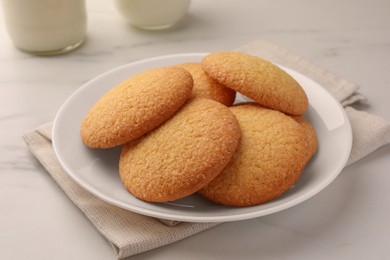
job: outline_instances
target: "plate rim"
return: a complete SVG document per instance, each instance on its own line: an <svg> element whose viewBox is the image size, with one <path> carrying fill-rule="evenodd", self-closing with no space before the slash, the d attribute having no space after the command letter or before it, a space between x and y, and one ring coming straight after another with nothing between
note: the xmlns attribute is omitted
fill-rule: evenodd
<svg viewBox="0 0 390 260"><path fill-rule="evenodd" d="M347 163L352 147L352 131L351 124L345 110L337 99L323 86L314 80L298 71L285 66L280 67L286 68L314 82L322 88L336 104L343 115L344 120L343 127L346 127L348 131L347 150L345 151L348 155L338 162L337 167L332 171L337 172L328 177L319 185L305 194L279 205L259 211L246 212L232 215L220 216L199 216L179 215L171 213L157 212L153 210L140 207L136 205L130 205L111 197L108 195L82 180L79 176L72 171L64 161L57 146L57 141L58 123L61 119L61 117L70 102L78 95L87 89L89 85L97 81L118 70L129 67L151 62L157 62L161 60L179 58L202 57L208 54L207 52L192 52L188 53L181 53L152 57L135 61L113 68L94 77L83 84L67 98L57 111L53 124L52 133L52 145L55 156L67 175L83 188L97 197L106 202L132 212L138 213L144 215L163 219L190 222L225 222L241 220L264 216L284 210L299 204L311 198L320 192L336 179Z"/></svg>

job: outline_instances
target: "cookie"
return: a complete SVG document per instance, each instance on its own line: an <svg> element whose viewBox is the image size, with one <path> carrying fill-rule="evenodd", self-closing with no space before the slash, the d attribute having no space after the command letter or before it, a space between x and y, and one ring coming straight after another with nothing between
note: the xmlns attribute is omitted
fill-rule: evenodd
<svg viewBox="0 0 390 260"><path fill-rule="evenodd" d="M308 108L308 99L304 90L292 77L283 70L270 62L259 57L237 52L216 52L211 53L204 57L201 63L203 70L212 78L225 86L230 88L252 99L261 105L292 115L302 115Z"/></svg>
<svg viewBox="0 0 390 260"><path fill-rule="evenodd" d="M215 101L209 99L195 98L189 100L174 116L158 128L136 140L124 145L120 156L119 169L121 180L128 191L136 197L142 200L152 202L165 202L179 199L191 194L203 187L216 177L228 163L237 148L240 136L240 130L237 120L229 108Z"/></svg>
<svg viewBox="0 0 390 260"><path fill-rule="evenodd" d="M281 195L289 189L299 178L308 160L307 152L306 135L302 127L292 118L278 111L262 107L254 103L249 103L230 107L231 110L239 122L241 133L241 137L239 145L235 154L230 162L218 176L206 186L199 191L202 196L217 203L230 206L251 206L261 204L269 201Z"/></svg>
<svg viewBox="0 0 390 260"><path fill-rule="evenodd" d="M293 118L302 126L306 134L306 138L308 149L309 157L312 157L315 153L317 149L318 145L318 140L316 132L314 128L309 121L307 121L304 117L300 116L294 116Z"/></svg>
<svg viewBox="0 0 390 260"><path fill-rule="evenodd" d="M110 90L97 101L85 117L81 126L81 133L82 141L88 146L94 148L109 148L123 144L140 137L160 125L172 116L186 101L190 97L193 85L192 77L190 73L182 68L168 67L163 67L142 72L129 78Z"/></svg>
<svg viewBox="0 0 390 260"><path fill-rule="evenodd" d="M198 97L209 98L219 102L227 106L231 106L235 100L236 92L231 89L226 87L214 80L205 73L201 67L201 64L198 62L191 63L186 63L177 65L177 66L185 69L190 72L194 80L194 84L192 93L192 97Z"/></svg>

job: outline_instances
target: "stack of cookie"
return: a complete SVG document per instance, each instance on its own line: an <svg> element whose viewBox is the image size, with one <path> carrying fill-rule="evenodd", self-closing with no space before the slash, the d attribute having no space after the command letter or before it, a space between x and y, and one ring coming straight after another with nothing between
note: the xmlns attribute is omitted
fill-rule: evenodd
<svg viewBox="0 0 390 260"><path fill-rule="evenodd" d="M206 198L220 204L231 206L249 206L261 204L280 196L297 181L305 166L317 149L317 138L314 128L301 116L308 108L307 96L301 86L285 72L273 64L258 57L236 52L217 52L207 55L201 62L183 64L144 71L124 81L101 97L89 111L81 125L81 136L84 143L91 148L109 148L122 145L122 151L119 162L120 177L127 190L136 197L142 200L152 202L165 202L179 199L197 192ZM254 100L254 102L234 105L236 91Z"/></svg>

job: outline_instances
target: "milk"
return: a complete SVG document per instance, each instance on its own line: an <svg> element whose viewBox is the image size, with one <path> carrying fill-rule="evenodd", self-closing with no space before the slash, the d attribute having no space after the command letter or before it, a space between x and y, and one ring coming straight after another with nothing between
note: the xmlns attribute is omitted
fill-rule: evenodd
<svg viewBox="0 0 390 260"><path fill-rule="evenodd" d="M78 47L85 39L87 20L84 0L2 0L6 28L12 40L16 47L24 51L40 55L47 55L63 53Z"/></svg>
<svg viewBox="0 0 390 260"><path fill-rule="evenodd" d="M180 20L186 13L190 5L191 0L115 0L115 3L120 14L130 23L135 26L145 29L160 29L167 28L171 26Z"/></svg>

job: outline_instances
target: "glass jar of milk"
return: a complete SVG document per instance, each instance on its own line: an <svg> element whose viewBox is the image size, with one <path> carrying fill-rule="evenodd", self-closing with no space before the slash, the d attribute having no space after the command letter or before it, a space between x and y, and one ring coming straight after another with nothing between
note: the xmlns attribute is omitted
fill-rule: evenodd
<svg viewBox="0 0 390 260"><path fill-rule="evenodd" d="M119 12L125 20L134 26L144 29L155 30L168 28L172 26L184 17L190 5L191 0L115 0L115 4Z"/></svg>
<svg viewBox="0 0 390 260"><path fill-rule="evenodd" d="M79 47L85 39L87 23L85 0L2 0L5 22L7 30L15 46L23 51L38 55L53 55L65 53Z"/></svg>

